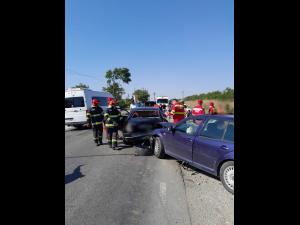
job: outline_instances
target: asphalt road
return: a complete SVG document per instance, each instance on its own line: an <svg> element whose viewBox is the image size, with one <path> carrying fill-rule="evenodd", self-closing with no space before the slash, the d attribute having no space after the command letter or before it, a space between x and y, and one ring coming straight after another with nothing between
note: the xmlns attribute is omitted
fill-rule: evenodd
<svg viewBox="0 0 300 225"><path fill-rule="evenodd" d="M184 224L191 224L191 220L186 195L185 188L180 167L176 160L170 159L160 160L152 156L135 156L136 149L122 144L118 145L123 148L118 151L114 151L106 145L97 147L92 140L92 130L75 130L69 129L65 133L65 223L75 225L75 224L86 225L100 224L107 225L130 225L141 224L145 225Z"/></svg>

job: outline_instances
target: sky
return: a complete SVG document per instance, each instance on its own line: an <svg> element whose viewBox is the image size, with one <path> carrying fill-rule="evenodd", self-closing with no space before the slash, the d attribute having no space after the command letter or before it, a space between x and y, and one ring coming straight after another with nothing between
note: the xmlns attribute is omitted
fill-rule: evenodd
<svg viewBox="0 0 300 225"><path fill-rule="evenodd" d="M234 88L234 13L233 0L65 0L65 88L71 87L81 82L87 84L92 90L101 91L106 84L105 72L116 67L125 67L130 70L132 82L122 85L126 92L125 96L131 96L134 90L143 88L148 90L152 99L155 91L156 97L161 95L179 98L190 95L204 93L210 91L223 90L227 87Z"/></svg>

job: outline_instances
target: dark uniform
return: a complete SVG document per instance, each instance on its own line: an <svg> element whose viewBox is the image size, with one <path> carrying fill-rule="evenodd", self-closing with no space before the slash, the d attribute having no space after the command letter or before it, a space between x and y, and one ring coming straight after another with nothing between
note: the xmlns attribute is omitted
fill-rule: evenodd
<svg viewBox="0 0 300 225"><path fill-rule="evenodd" d="M117 138L118 126L120 121L120 117L121 115L118 109L114 106L108 106L108 107L104 115L105 127L106 125L107 131L107 139L109 147L113 147L115 149L116 146L117 148Z"/></svg>
<svg viewBox="0 0 300 225"><path fill-rule="evenodd" d="M92 125L93 131L94 140L97 145L100 144L101 146L102 142L103 126L104 113L103 109L99 106L93 106L87 111L88 122Z"/></svg>

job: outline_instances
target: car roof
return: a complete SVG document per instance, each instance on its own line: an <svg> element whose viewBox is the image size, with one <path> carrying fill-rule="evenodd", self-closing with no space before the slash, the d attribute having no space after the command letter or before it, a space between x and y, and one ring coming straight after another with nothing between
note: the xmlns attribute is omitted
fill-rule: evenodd
<svg viewBox="0 0 300 225"><path fill-rule="evenodd" d="M234 115L232 114L217 114L213 115L205 114L206 115L202 115L210 118L216 117L217 118L234 118ZM197 117L196 115L195 117Z"/></svg>
<svg viewBox="0 0 300 225"><path fill-rule="evenodd" d="M152 110L159 110L159 108L151 107L140 107L136 108L133 108L132 111L137 111Z"/></svg>

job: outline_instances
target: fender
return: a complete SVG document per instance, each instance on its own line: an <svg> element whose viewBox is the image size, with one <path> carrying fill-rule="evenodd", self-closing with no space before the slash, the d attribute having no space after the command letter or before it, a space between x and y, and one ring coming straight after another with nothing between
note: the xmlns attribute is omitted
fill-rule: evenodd
<svg viewBox="0 0 300 225"><path fill-rule="evenodd" d="M218 159L215 164L215 171L218 171L218 168L220 164L221 163L225 161L230 161L228 160L234 161L234 151L231 151L229 152L223 156Z"/></svg>

